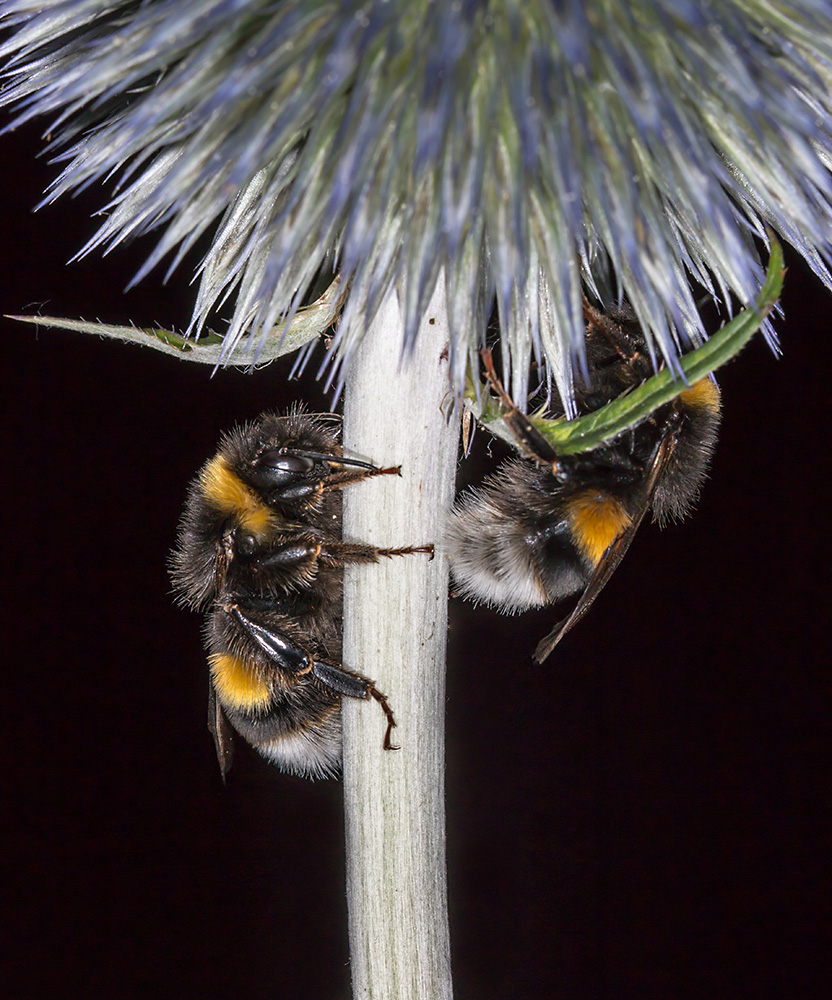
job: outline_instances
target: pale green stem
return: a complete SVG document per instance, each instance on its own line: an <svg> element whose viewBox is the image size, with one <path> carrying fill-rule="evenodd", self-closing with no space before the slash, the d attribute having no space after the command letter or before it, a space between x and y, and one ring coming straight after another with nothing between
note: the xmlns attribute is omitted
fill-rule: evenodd
<svg viewBox="0 0 832 1000"><path fill-rule="evenodd" d="M385 476L356 485L344 493L344 538L390 547L435 543L435 559L421 553L382 560L379 564L346 571L343 663L372 678L387 696L398 724L392 735L400 750L383 750L384 717L377 703L344 699L344 776L350 949L354 1000L450 1000L452 993L446 883L444 789L444 721L448 567L442 546L442 528L452 503L459 421L445 417L452 402L449 389L444 284L442 280L425 315L413 356L401 361L402 315L396 291L388 297L365 337L352 368L345 401L344 442L347 453L366 457L379 465L402 465L402 477Z"/></svg>

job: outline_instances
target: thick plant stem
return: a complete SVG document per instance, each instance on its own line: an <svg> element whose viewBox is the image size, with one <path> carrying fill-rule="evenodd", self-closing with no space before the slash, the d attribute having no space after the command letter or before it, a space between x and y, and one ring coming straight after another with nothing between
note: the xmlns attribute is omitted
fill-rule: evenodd
<svg viewBox="0 0 832 1000"><path fill-rule="evenodd" d="M396 291L389 296L367 334L352 367L345 405L344 442L346 450L382 465L402 465L402 476L368 480L345 491L344 537L387 548L435 543L436 555L410 554L347 570L345 582L344 664L374 679L395 713L394 752L382 749L385 719L377 704L344 699L344 776L350 949L354 1000L450 1000L452 994L446 884L444 788L444 716L448 570L440 534L452 501L459 422L445 419L450 405L444 285L442 281L423 319L413 356L401 359L402 315Z"/></svg>

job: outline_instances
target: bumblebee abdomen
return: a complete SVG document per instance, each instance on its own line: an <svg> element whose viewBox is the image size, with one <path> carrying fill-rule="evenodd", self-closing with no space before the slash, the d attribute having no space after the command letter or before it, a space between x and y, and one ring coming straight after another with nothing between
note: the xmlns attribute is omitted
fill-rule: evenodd
<svg viewBox="0 0 832 1000"><path fill-rule="evenodd" d="M249 706L227 704L219 688L215 690L228 721L243 738L262 755L285 771L306 777L327 777L339 773L342 752L340 697L310 674L298 678L290 687L275 687L262 702L255 698Z"/></svg>
<svg viewBox="0 0 832 1000"><path fill-rule="evenodd" d="M210 654L208 658L211 680L218 698L225 709L252 713L265 712L271 700L271 688L258 666L256 660L226 652Z"/></svg>
<svg viewBox="0 0 832 1000"><path fill-rule="evenodd" d="M550 472L526 462L514 460L504 463L480 490L469 490L456 505L448 530L447 537L455 585L460 596L512 613L542 606L584 588L594 567L627 518L620 504L610 496L584 490L577 494L557 482Z"/></svg>
<svg viewBox="0 0 832 1000"><path fill-rule="evenodd" d="M258 743L255 733L245 737L263 756L282 770L302 777L313 778L333 777L340 773L342 756L342 737L340 703L333 707L331 712L313 727L308 726L290 733L284 733Z"/></svg>
<svg viewBox="0 0 832 1000"><path fill-rule="evenodd" d="M606 551L618 535L629 525L631 518L623 503L607 491L596 489L583 489L568 498L565 504L565 516L568 523L570 536L576 546L592 567L596 566Z"/></svg>
<svg viewBox="0 0 832 1000"><path fill-rule="evenodd" d="M656 488L652 501L654 519L663 524L672 519L680 520L688 514L698 498L716 446L721 414L721 395L716 383L710 378L704 378L695 383L678 397L677 403L680 422L672 456Z"/></svg>
<svg viewBox="0 0 832 1000"><path fill-rule="evenodd" d="M721 409L721 394L716 382L710 377L705 377L696 382L680 394L679 399L683 406L690 411L704 411L713 415L718 415Z"/></svg>
<svg viewBox="0 0 832 1000"><path fill-rule="evenodd" d="M448 531L448 545L456 591L464 598L498 608L507 613L516 613L545 604L548 600L546 587L535 566L532 549L525 533L515 525L501 522L486 507L472 511L470 503L467 512L467 518L477 517L475 521L458 516L454 517Z"/></svg>
<svg viewBox="0 0 832 1000"><path fill-rule="evenodd" d="M340 763L341 745L340 696L322 683L310 672L294 673L281 668L257 650L242 630L238 629L232 646L234 653L226 648L210 653L208 658L212 685L222 710L231 726L259 752L285 770L305 776L322 777L337 773Z"/></svg>

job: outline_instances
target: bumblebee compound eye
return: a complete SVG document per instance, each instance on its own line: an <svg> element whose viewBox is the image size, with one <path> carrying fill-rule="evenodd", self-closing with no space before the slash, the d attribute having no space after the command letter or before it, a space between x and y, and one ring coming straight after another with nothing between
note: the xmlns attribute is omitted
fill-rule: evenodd
<svg viewBox="0 0 832 1000"><path fill-rule="evenodd" d="M303 499L318 491L321 475L316 474L316 461L312 457L295 452L270 449L259 455L255 461L251 479L255 486L266 493L270 500L287 501Z"/></svg>
<svg viewBox="0 0 832 1000"><path fill-rule="evenodd" d="M278 477L282 475L288 477L309 472L314 468L314 460L306 456L293 453L282 452L277 449L272 449L261 454L256 461L256 465L261 471Z"/></svg>

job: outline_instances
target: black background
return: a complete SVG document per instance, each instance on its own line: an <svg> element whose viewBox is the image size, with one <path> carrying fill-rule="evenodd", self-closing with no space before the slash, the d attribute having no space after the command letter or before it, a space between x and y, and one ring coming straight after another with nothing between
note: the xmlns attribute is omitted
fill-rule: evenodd
<svg viewBox="0 0 832 1000"><path fill-rule="evenodd" d="M693 518L663 532L647 524L591 614L543 669L531 666L528 654L557 617L553 611L508 620L453 604L448 685L448 849L455 984L458 998L581 999L828 997L829 591L829 390L832 371L831 296L790 259L780 361L759 340L721 374L726 415L711 478ZM188 364L139 348L1 321L3 369L3 840L7 997L234 997L342 1000L349 995L340 785L286 777L242 746L227 788L222 788L205 723L206 680L198 619L172 605L165 568L187 483L230 424L299 399L328 410L327 397L314 382L290 383L280 362L252 376ZM0 310L185 326L193 296L185 268L164 287L156 274L126 296L122 290L152 242L65 266L95 227L88 216L106 200L101 189L30 214L55 170L33 159L40 144L33 128L3 138L0 153L3 264Z"/></svg>

